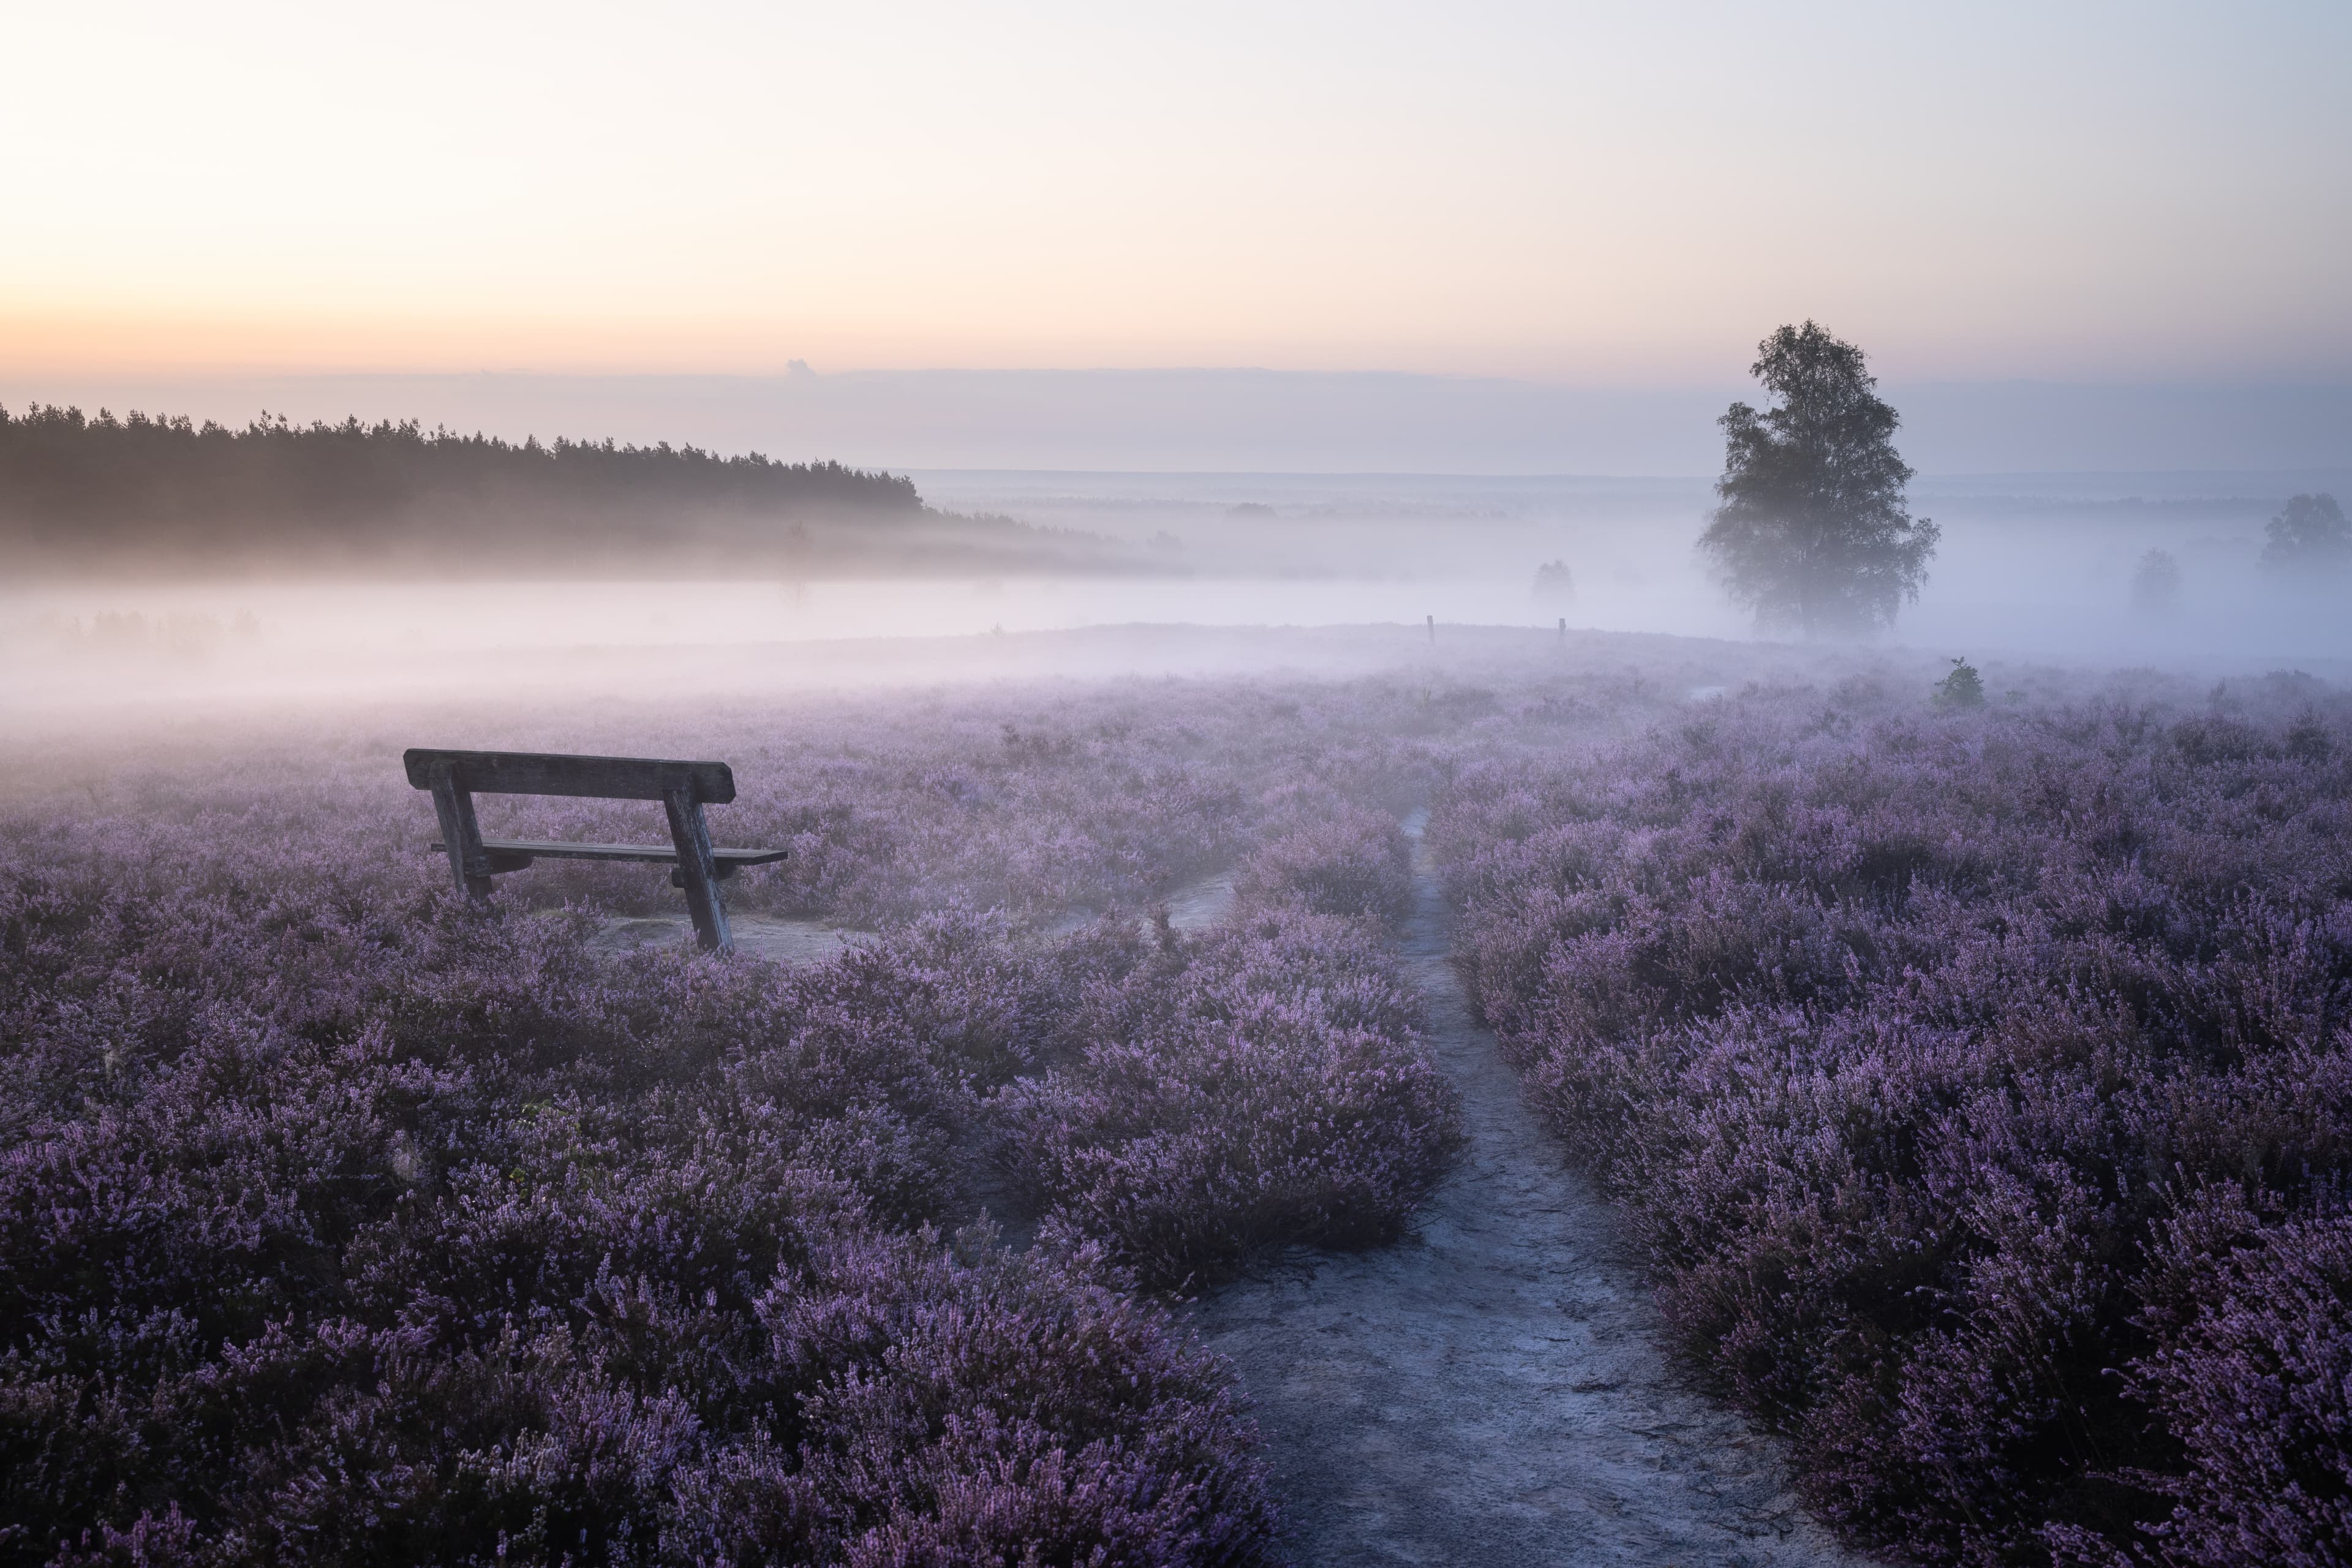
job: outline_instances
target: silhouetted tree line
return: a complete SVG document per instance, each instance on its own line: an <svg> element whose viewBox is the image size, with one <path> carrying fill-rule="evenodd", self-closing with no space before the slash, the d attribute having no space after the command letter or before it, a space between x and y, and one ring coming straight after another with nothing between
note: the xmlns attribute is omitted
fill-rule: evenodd
<svg viewBox="0 0 2352 1568"><path fill-rule="evenodd" d="M138 562L162 566L398 563L460 569L471 563L578 565L583 559L645 556L660 552L783 554L808 548L810 524L919 520L928 514L911 479L827 463L785 464L755 453L727 458L689 446L504 439L423 428L416 421L301 425L267 414L242 428L132 413L125 418L36 404L20 416L0 408L0 540L19 562L87 565Z"/></svg>

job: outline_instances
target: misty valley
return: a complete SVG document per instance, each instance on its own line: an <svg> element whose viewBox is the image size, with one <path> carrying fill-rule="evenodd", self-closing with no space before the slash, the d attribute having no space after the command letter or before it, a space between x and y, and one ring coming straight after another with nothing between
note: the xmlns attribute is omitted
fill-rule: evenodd
<svg viewBox="0 0 2352 1568"><path fill-rule="evenodd" d="M242 429L36 405L0 418L0 649L21 673L0 706L70 706L90 680L262 695L345 681L414 690L459 679L474 659L621 647L730 648L1139 626L1312 627L1369 622L1746 637L1752 618L1726 595L1724 566L1694 547L1711 492L1706 481L1559 477L924 471L908 477L605 440L509 443L396 424L256 422ZM1902 611L1906 643L2118 665L2194 657L2227 670L2339 667L2349 652L2341 609L2352 550L2334 489L2352 489L2352 471L2266 474L1995 475L1914 479L1910 500L1938 521L1934 563ZM2310 561L2282 561L2273 541L2294 505L2315 509Z"/></svg>
<svg viewBox="0 0 2352 1568"><path fill-rule="evenodd" d="M216 422L34 403L0 427L0 1565L68 1568L329 1564L1172 1568L1390 1563L2190 1568L2352 1561L2352 540L2342 468L1920 476L1861 349L1809 320L1773 331L1722 416L1719 478L870 468L659 442L460 435L412 419Z"/></svg>

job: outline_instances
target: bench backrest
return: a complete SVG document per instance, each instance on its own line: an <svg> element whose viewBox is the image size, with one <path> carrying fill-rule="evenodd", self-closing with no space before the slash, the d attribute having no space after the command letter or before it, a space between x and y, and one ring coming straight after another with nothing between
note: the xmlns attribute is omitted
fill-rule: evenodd
<svg viewBox="0 0 2352 1568"><path fill-rule="evenodd" d="M437 770L446 764L455 788L470 793L572 796L616 799L662 800L677 790L687 792L695 805L730 805L736 796L730 768L725 763L415 748L404 752L407 779L416 789L433 789Z"/></svg>

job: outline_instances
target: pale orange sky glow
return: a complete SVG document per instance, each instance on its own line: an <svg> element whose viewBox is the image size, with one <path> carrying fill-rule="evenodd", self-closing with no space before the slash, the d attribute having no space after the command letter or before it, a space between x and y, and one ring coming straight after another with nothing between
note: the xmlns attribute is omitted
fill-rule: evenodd
<svg viewBox="0 0 2352 1568"><path fill-rule="evenodd" d="M12 18L0 91L0 367L11 374L342 370L730 371L1005 365L1267 365L1659 383L1733 377L1773 323L1812 314L1867 345L1888 374L1965 378L2339 378L2352 372L2352 141L2341 130L2352 12L2340 5L1979 6L1952 15L1874 6L1189 5L1149 11L1079 5L409 6L392 12L244 5L56 8Z"/></svg>

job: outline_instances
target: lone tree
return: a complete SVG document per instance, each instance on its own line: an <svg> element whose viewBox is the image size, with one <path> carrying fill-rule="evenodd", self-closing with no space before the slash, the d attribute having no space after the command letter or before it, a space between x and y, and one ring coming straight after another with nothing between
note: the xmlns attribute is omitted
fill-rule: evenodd
<svg viewBox="0 0 2352 1568"><path fill-rule="evenodd" d="M2267 526L2267 541L2263 555L2264 565L2278 573L2337 573L2352 566L2352 530L2336 499L2328 493L2294 495Z"/></svg>
<svg viewBox="0 0 2352 1568"><path fill-rule="evenodd" d="M2177 558L2162 549L2150 549L2141 557L2131 582L2131 597L2135 608L2147 615L2167 615L2179 608L2183 578Z"/></svg>
<svg viewBox="0 0 2352 1568"><path fill-rule="evenodd" d="M1724 570L1731 597L1754 612L1760 626L1798 627L1806 637L1861 631L1892 623L1902 602L1916 599L1941 531L1930 520L1911 518L1903 491L1912 473L1891 444L1899 416L1874 392L1863 353L1809 320L1801 327L1783 326L1762 342L1752 373L1778 402L1763 411L1736 402L1719 422L1727 434L1726 469L1717 487L1720 501L1699 544Z"/></svg>

